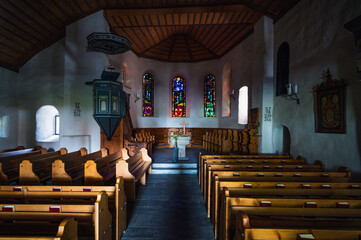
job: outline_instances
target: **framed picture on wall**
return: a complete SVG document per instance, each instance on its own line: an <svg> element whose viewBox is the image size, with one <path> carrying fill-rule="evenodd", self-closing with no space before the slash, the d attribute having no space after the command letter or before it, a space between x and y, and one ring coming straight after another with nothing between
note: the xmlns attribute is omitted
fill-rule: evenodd
<svg viewBox="0 0 361 240"><path fill-rule="evenodd" d="M345 85L344 80L332 80L329 70L327 71L324 82L314 87L315 99L315 132L320 133L339 133L341 134L346 133L345 110Z"/></svg>

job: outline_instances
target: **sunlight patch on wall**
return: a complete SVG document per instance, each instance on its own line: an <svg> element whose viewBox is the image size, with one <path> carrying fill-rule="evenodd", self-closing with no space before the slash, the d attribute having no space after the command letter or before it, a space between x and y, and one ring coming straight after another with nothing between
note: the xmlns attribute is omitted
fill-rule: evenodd
<svg viewBox="0 0 361 240"><path fill-rule="evenodd" d="M223 68L222 77L222 117L227 117L231 116L231 111L230 92L230 85L231 71L231 67L229 63L226 63Z"/></svg>
<svg viewBox="0 0 361 240"><path fill-rule="evenodd" d="M248 122L248 88L249 87L245 86L239 89L238 112L238 124L247 124Z"/></svg>
<svg viewBox="0 0 361 240"><path fill-rule="evenodd" d="M8 136L9 120L9 116L0 116L0 138L7 138Z"/></svg>

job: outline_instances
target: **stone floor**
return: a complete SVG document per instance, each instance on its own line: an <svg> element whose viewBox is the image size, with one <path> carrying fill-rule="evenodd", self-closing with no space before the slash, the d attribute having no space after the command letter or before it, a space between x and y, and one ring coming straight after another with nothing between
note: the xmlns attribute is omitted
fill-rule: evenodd
<svg viewBox="0 0 361 240"><path fill-rule="evenodd" d="M158 239L192 239L207 240L214 239L212 225L206 215L206 210L198 182L198 178L196 174L191 175L179 174L173 174L157 175L148 175L146 186L137 186L137 198L135 202L128 204L128 227L126 232L122 238L123 240ZM170 162L171 152L168 148L163 151L155 151L152 158L154 162L165 161ZM187 152L192 162L198 160L198 155L199 151L191 151Z"/></svg>

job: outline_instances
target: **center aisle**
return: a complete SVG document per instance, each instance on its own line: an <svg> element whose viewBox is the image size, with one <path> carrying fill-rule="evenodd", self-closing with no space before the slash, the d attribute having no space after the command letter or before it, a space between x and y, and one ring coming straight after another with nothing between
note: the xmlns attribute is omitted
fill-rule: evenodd
<svg viewBox="0 0 361 240"><path fill-rule="evenodd" d="M198 182L198 177L194 174L164 174L156 175L148 175L146 186L140 186L137 190L137 197L135 202L128 205L128 228L122 239L126 240L145 239L202 239L207 240L214 239L212 225L206 215L206 210Z"/></svg>

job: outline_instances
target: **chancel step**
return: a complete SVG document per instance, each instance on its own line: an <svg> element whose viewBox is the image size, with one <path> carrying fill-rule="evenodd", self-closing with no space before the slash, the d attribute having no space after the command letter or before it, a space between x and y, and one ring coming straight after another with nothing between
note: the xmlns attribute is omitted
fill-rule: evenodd
<svg viewBox="0 0 361 240"><path fill-rule="evenodd" d="M152 166L153 169L197 169L197 164L195 163L153 163Z"/></svg>
<svg viewBox="0 0 361 240"><path fill-rule="evenodd" d="M195 163L153 163L152 166L152 174L197 174L197 164Z"/></svg>
<svg viewBox="0 0 361 240"><path fill-rule="evenodd" d="M197 170L191 169L152 169L152 174L197 174Z"/></svg>

